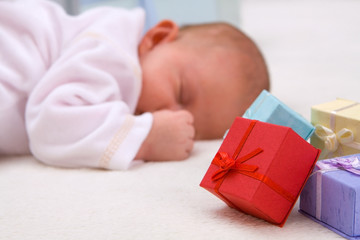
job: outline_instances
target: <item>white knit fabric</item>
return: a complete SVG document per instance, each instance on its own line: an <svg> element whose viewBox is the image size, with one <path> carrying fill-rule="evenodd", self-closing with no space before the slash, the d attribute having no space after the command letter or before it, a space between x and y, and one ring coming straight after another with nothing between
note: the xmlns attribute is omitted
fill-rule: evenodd
<svg viewBox="0 0 360 240"><path fill-rule="evenodd" d="M92 10L75 17L70 17L58 6L50 1L36 0L0 1L0 133L0 153L8 154L29 152L28 145L37 159L50 165L69 167L84 167L118 169L127 169L152 126L152 115L148 113L138 116L133 116L141 90L141 72L137 49L141 38L144 22L144 13L141 9L129 10L102 7Z"/></svg>

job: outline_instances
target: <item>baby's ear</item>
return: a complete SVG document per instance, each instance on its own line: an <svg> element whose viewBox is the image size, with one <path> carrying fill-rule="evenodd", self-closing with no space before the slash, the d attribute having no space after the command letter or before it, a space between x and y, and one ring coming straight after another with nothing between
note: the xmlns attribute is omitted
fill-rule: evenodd
<svg viewBox="0 0 360 240"><path fill-rule="evenodd" d="M177 24L172 21L168 20L162 20L162 21L148 31L144 36L139 45L139 55L146 53L151 50L156 46L159 44L170 42L176 39L179 30Z"/></svg>

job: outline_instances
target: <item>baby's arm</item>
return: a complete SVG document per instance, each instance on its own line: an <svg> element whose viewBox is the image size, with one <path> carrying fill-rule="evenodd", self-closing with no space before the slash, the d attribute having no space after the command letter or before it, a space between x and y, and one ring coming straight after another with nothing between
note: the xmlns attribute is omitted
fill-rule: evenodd
<svg viewBox="0 0 360 240"><path fill-rule="evenodd" d="M194 142L195 130L193 124L193 117L190 112L183 110L178 111L162 110L153 113L153 125L147 137L143 143L135 159L141 159L151 161L180 160L186 159L190 155Z"/></svg>
<svg viewBox="0 0 360 240"><path fill-rule="evenodd" d="M152 116L149 112L138 116L133 116L132 112L135 107L140 87L140 66L131 57L131 52L127 54L114 48L112 44L105 40L86 36L77 40L62 50L62 54L52 65L30 94L26 109L26 122L28 135L32 153L39 160L50 165L66 167L85 167L113 169L128 169L131 163L149 132L152 126Z"/></svg>

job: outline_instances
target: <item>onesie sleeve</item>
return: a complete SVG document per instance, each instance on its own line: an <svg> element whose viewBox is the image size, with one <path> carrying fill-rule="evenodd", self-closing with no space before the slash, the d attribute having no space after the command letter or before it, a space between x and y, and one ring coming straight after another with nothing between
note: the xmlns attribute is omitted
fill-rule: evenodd
<svg viewBox="0 0 360 240"><path fill-rule="evenodd" d="M117 47L114 43L102 36L94 33L84 33L83 35L64 48L62 54L53 64L31 93L26 109L26 123L31 150L36 158L47 164L64 167L83 167L113 169L119 169L124 170L128 168L149 132L152 125L152 116L149 112L138 116L133 115L141 86L141 73L139 64L131 55Z"/></svg>

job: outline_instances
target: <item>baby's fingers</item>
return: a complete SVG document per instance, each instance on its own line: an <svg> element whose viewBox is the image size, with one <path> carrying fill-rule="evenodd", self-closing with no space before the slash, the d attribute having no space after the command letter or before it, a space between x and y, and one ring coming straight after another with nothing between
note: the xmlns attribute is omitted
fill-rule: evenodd
<svg viewBox="0 0 360 240"><path fill-rule="evenodd" d="M180 117L187 123L192 124L194 123L194 118L192 114L190 114L192 113L186 110L179 110L177 113L179 116Z"/></svg>

